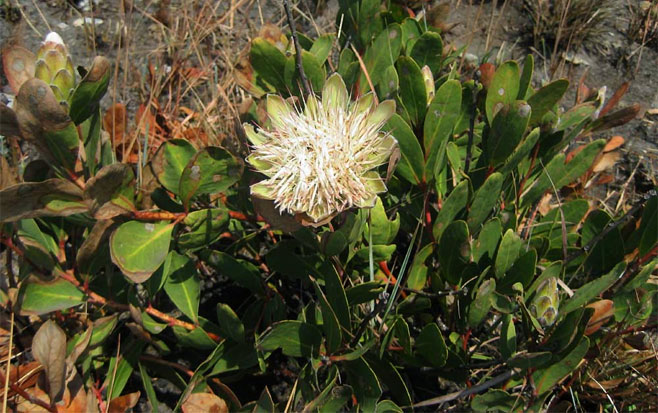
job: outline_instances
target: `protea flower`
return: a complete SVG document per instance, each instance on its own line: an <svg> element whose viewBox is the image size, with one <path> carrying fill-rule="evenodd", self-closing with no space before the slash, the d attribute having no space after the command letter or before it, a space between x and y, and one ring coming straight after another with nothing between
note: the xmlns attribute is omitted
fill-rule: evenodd
<svg viewBox="0 0 658 413"><path fill-rule="evenodd" d="M49 32L37 53L35 68L35 77L49 84L55 96L60 103L68 103L75 85L75 73L73 67L72 61L67 48L59 34L53 32Z"/></svg>
<svg viewBox="0 0 658 413"><path fill-rule="evenodd" d="M309 95L304 110L292 106L279 96L268 95L266 104L272 127L256 132L251 125L244 125L248 138L253 145L252 152L246 160L268 178L251 186L252 196L273 201L279 212L293 214L301 223L315 226L321 226L339 213L353 207L373 207L378 193L387 191L384 182L375 169L388 161L397 144L393 136L380 130L395 111L395 102L389 100L376 105L372 94L365 95L351 103L344 81L338 74L334 74L325 82L321 100Z"/></svg>
<svg viewBox="0 0 658 413"><path fill-rule="evenodd" d="M543 282L538 288L534 299L530 307L530 311L533 315L539 321L542 326L551 326L556 320L558 315L559 299L559 292L556 277L550 277Z"/></svg>

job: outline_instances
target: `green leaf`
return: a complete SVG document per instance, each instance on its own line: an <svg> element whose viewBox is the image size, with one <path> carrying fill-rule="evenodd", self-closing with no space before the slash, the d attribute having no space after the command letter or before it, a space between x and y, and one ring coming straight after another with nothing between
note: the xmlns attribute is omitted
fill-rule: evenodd
<svg viewBox="0 0 658 413"><path fill-rule="evenodd" d="M104 343L118 323L118 316L117 314L109 316L103 317L98 319L93 322L93 326L92 335L88 344L89 347L92 348L96 346Z"/></svg>
<svg viewBox="0 0 658 413"><path fill-rule="evenodd" d="M508 294L513 294L512 286L516 283L520 283L526 289L534 277L537 258L537 253L535 249L530 249L519 257L512 266L501 279L498 285L498 291Z"/></svg>
<svg viewBox="0 0 658 413"><path fill-rule="evenodd" d="M506 105L511 105L516 99L519 92L519 85L520 81L519 68L518 64L514 61L509 61L504 63L497 69L489 86L487 93L485 104L485 108L487 120L491 124L496 113Z"/></svg>
<svg viewBox="0 0 658 413"><path fill-rule="evenodd" d="M312 53L320 64L324 64L328 57L334 42L335 36L334 34L326 34L317 38L314 42L309 52Z"/></svg>
<svg viewBox="0 0 658 413"><path fill-rule="evenodd" d="M40 315L66 309L80 304L84 302L84 295L79 289L69 282L62 279L57 279L51 282L42 282L35 279L32 279L22 282L19 292L19 306L21 315Z"/></svg>
<svg viewBox="0 0 658 413"><path fill-rule="evenodd" d="M589 144L582 150L566 165L564 154L559 154L552 159L545 167L539 177L527 191L522 196L521 206L526 206L538 200L547 190L552 189L553 185L558 190L584 174L591 166L595 158L605 146L605 140L599 139Z"/></svg>
<svg viewBox="0 0 658 413"><path fill-rule="evenodd" d="M179 190L178 192L183 201L183 205L188 207L189 203L193 196L223 192L240 179L241 171L241 166L236 158L224 149L217 147L206 147L193 156L183 170L180 179Z"/></svg>
<svg viewBox="0 0 658 413"><path fill-rule="evenodd" d="M111 259L130 280L136 283L141 283L147 280L158 268L164 262L168 252L174 225L166 223L147 223L133 220L124 223L115 230L110 237L110 247Z"/></svg>
<svg viewBox="0 0 658 413"><path fill-rule="evenodd" d="M490 166L496 166L504 162L515 150L522 139L531 117L530 112L530 106L524 101L516 101L509 105L505 105L502 109L498 111L493 120L487 142L487 152Z"/></svg>
<svg viewBox="0 0 658 413"><path fill-rule="evenodd" d="M425 262L434 251L434 244L429 244L425 246L415 255L409 270L409 275L407 279L407 287L416 290L421 290L426 286L428 275L428 268Z"/></svg>
<svg viewBox="0 0 658 413"><path fill-rule="evenodd" d="M383 290L383 284L379 281L371 281L359 284L358 284L353 287L349 288L345 291L348 302L350 306L352 306L368 302L378 297Z"/></svg>
<svg viewBox="0 0 658 413"><path fill-rule="evenodd" d="M473 247L472 251L473 261L477 263L486 255L487 255L489 259L493 259L496 248L502 235L502 225L498 217L494 217L485 223L481 230L478 238Z"/></svg>
<svg viewBox="0 0 658 413"><path fill-rule="evenodd" d="M465 208L468 202L470 185L468 180L463 180L453 189L448 197L444 200L440 211L435 220L433 227L433 234L436 240L440 238L446 226L453 221L459 212Z"/></svg>
<svg viewBox="0 0 658 413"><path fill-rule="evenodd" d="M69 115L74 123L78 125L91 116L98 108L101 99L106 93L111 75L111 65L108 59L101 56L95 57L89 70L77 86L73 93L71 99Z"/></svg>
<svg viewBox="0 0 658 413"><path fill-rule="evenodd" d="M432 73L438 73L441 67L443 48L443 43L439 34L434 32L426 31L428 32L423 33L413 45L410 55L421 68L426 65L429 66Z"/></svg>
<svg viewBox="0 0 658 413"><path fill-rule="evenodd" d="M553 354L552 352L536 352L532 353L518 353L508 360L507 363L510 367L520 368L524 370L533 369L544 366L552 360Z"/></svg>
<svg viewBox="0 0 658 413"><path fill-rule="evenodd" d="M307 51L303 50L302 53L302 64L303 68L312 90L317 91L322 90L326 75L326 71L323 65L315 55ZM306 93L302 87L298 89L297 85L301 85L301 80L297 68L295 55L287 58L284 76L287 85L294 85L293 90L295 95L300 96L304 96Z"/></svg>
<svg viewBox="0 0 658 413"><path fill-rule="evenodd" d="M169 272L163 288L169 297L179 310L194 322L198 322L198 313L200 298L200 281L198 277L194 262L185 256L172 251L170 255L171 262L169 266Z"/></svg>
<svg viewBox="0 0 658 413"><path fill-rule="evenodd" d="M626 262L620 262L607 274L584 285L576 290L573 296L561 305L563 314L567 314L572 311L586 304L593 298L605 291L615 283L624 273L626 269Z"/></svg>
<svg viewBox="0 0 658 413"><path fill-rule="evenodd" d="M619 228L613 228L591 248L585 260L585 268L588 272L597 273L607 272L618 263L624 259L624 242ZM588 214L582 228L582 245L588 245L594 237L606 229L606 225L613 225L613 220L604 210L594 210Z"/></svg>
<svg viewBox="0 0 658 413"><path fill-rule="evenodd" d="M503 321L501 327L501 334L500 338L499 347L501 354L504 360L509 359L516 351L517 346L516 337L516 332L514 324L513 317L509 314L505 314L503 317Z"/></svg>
<svg viewBox="0 0 658 413"><path fill-rule="evenodd" d="M140 361L138 364L140 375L144 389L146 393L149 404L151 408L151 411L155 412L159 411L159 403L153 386L151 377L149 376L147 371Z"/></svg>
<svg viewBox="0 0 658 413"><path fill-rule="evenodd" d="M244 370L256 365L258 362L258 356L256 351L253 346L242 344L244 343L232 343L224 342L217 347L220 349L216 362L207 376L211 376L232 371L240 370Z"/></svg>
<svg viewBox="0 0 658 413"><path fill-rule="evenodd" d="M353 387L355 396L360 410L366 412L375 412L376 404L382 394L382 390L377 377L370 366L362 357L353 361L346 362L345 365L348 376L348 381Z"/></svg>
<svg viewBox="0 0 658 413"><path fill-rule="evenodd" d="M327 300L334 312L342 328L347 331L351 331L351 314L349 310L347 297L341 281L333 265L327 265L323 270Z"/></svg>
<svg viewBox="0 0 658 413"><path fill-rule="evenodd" d="M376 94L382 99L394 99L397 95L400 88L400 83L398 74L395 67L392 65L385 69L380 80L375 88Z"/></svg>
<svg viewBox="0 0 658 413"><path fill-rule="evenodd" d="M567 375L574 371L585 355L589 347L589 341L587 337L583 337L579 344L566 356L558 362L545 369L537 370L533 375L533 379L536 389L538 395L553 389L558 382Z"/></svg>
<svg viewBox="0 0 658 413"><path fill-rule="evenodd" d="M526 100L532 79L533 72L534 68L534 58L532 54L528 54L525 59L522 72L520 77L519 90L516 99L519 100Z"/></svg>
<svg viewBox="0 0 658 413"><path fill-rule="evenodd" d="M639 231L641 231L641 236L639 246L639 256L644 257L651 251L658 241L658 196L653 196L646 202L642 216Z"/></svg>
<svg viewBox="0 0 658 413"><path fill-rule="evenodd" d="M219 326L219 330L221 335L229 338L239 343L244 343L245 339L245 335L244 326L237 315L229 305L222 303L217 303L217 318Z"/></svg>
<svg viewBox="0 0 658 413"><path fill-rule="evenodd" d="M179 139L173 139L167 141L160 146L151 161L150 166L154 175L158 180L168 191L179 194L179 184L182 173L185 167L196 153L196 149L187 140Z"/></svg>
<svg viewBox="0 0 658 413"><path fill-rule="evenodd" d="M432 366L438 368L445 365L448 355L448 351L446 345L439 328L436 323L429 323L421 331L415 342L415 349L416 353Z"/></svg>
<svg viewBox="0 0 658 413"><path fill-rule="evenodd" d="M364 64L374 86L378 85L386 68L392 65L397 59L400 53L401 47L401 27L397 24L391 24L384 30L379 33L371 46L367 49L363 58ZM359 80L359 94L363 94L369 91L369 85L364 73L361 73Z"/></svg>
<svg viewBox="0 0 658 413"><path fill-rule="evenodd" d="M248 289L257 294L264 294L264 289L258 268L246 261L238 260L223 252L217 251L210 251L205 260L209 264L216 269L223 275L231 279L241 286Z"/></svg>
<svg viewBox="0 0 658 413"><path fill-rule="evenodd" d="M390 391L394 399L403 406L408 406L412 404L412 400L409 391L405 382L398 370L391 362L386 359L379 359L375 357L366 357L368 363L382 385L383 384ZM378 403L377 412L381 411L380 406L382 402Z"/></svg>
<svg viewBox="0 0 658 413"><path fill-rule="evenodd" d="M499 168L499 173L506 174L516 169L528 156L537 143L540 136L540 129L535 127L522 141L514 150L510 156L506 160L502 167Z"/></svg>
<svg viewBox="0 0 658 413"><path fill-rule="evenodd" d="M498 204L502 188L503 180L502 174L498 172L493 172L487 179L481 187L476 191L472 202L467 220L469 230L472 232L476 232L479 228L480 224L488 217L492 209Z"/></svg>
<svg viewBox="0 0 658 413"><path fill-rule="evenodd" d="M83 138L83 142L86 156L86 163L87 173L91 176L95 175L97 171L98 162L102 160L100 159L101 134L101 114L100 107L93 112L91 117L79 125L80 134Z"/></svg>
<svg viewBox="0 0 658 413"><path fill-rule="evenodd" d="M470 254L469 233L467 224L463 221L454 221L444 230L437 249L437 253L443 276L449 283L455 285L460 283L463 275L463 269L470 259Z"/></svg>
<svg viewBox="0 0 658 413"><path fill-rule="evenodd" d="M376 408L376 413L403 413L403 410L391 400L383 400L379 402L378 401Z"/></svg>
<svg viewBox="0 0 658 413"><path fill-rule="evenodd" d="M568 80L564 79L559 79L544 86L528 98L528 103L532 109L532 114L530 118L530 125L536 125L541 121L545 114L552 110L555 105L561 100L568 88L569 84Z"/></svg>
<svg viewBox="0 0 658 413"><path fill-rule="evenodd" d="M485 412L489 413L494 412L501 412L505 413L514 411L514 407L520 408L523 404L523 400L520 400L517 395L512 395L503 390L497 389L489 389L486 393L482 394L476 395L471 402L471 408L476 412Z"/></svg>
<svg viewBox="0 0 658 413"><path fill-rule="evenodd" d="M425 163L422 150L419 142L413 131L409 125L401 116L394 114L389 120L383 129L390 132L396 139L400 148L401 158L396 168L396 172L402 177L412 184L417 185L423 180L423 174Z"/></svg>
<svg viewBox="0 0 658 413"><path fill-rule="evenodd" d="M288 320L280 322L274 324L271 329L259 337L257 347L264 351L273 351L281 347L284 354L293 357L317 357L322 339L320 331L313 325L299 321Z"/></svg>
<svg viewBox="0 0 658 413"><path fill-rule="evenodd" d="M412 58L404 56L400 56L396 63L396 67L400 84L399 93L400 102L408 117L412 126L417 126L424 118L427 107L427 96L426 89L422 73L420 68Z"/></svg>
<svg viewBox="0 0 658 413"><path fill-rule="evenodd" d="M393 242L398 232L400 225L400 217L398 212L393 219L389 220L388 216L380 198L378 196L374 207L370 209L370 226L366 225L366 230L364 234L365 239L372 239L372 244L389 244ZM372 238L370 238L369 233L370 228L372 228Z"/></svg>
<svg viewBox="0 0 658 413"><path fill-rule="evenodd" d="M334 311L328 301L324 293L320 288L317 281L313 280L313 284L322 314L322 326L326 340L327 353L332 354L338 350L342 342L342 336L341 327Z"/></svg>
<svg viewBox="0 0 658 413"><path fill-rule="evenodd" d="M482 322L488 313L491 307L491 296L495 293L496 285L495 279L487 279L479 286L474 300L470 305L468 313L468 325L472 328L474 328Z"/></svg>
<svg viewBox="0 0 658 413"><path fill-rule="evenodd" d="M251 64L259 77L275 88L280 93L288 93L288 87L285 81L284 75L286 63L286 56L276 47L263 38L257 37L251 41L250 60Z"/></svg>
<svg viewBox="0 0 658 413"><path fill-rule="evenodd" d="M223 207L218 208L206 209L193 212L187 215L183 222L189 227L189 231L180 235L178 239L178 246L182 249L194 249L209 246L218 240L223 232L227 229L229 221L228 211Z"/></svg>
<svg viewBox="0 0 658 413"><path fill-rule="evenodd" d="M504 234L497 253L495 264L495 271L496 277L500 279L513 265L519 256L522 246L522 242L519 236L512 229L508 229L506 233Z"/></svg>
<svg viewBox="0 0 658 413"><path fill-rule="evenodd" d="M455 126L461 114L461 107L462 91L461 84L456 80L448 80L437 90L434 98L428 108L423 127L423 142L425 153L426 164L425 169L425 180L429 181L433 179L437 172L441 170L445 164L445 148Z"/></svg>

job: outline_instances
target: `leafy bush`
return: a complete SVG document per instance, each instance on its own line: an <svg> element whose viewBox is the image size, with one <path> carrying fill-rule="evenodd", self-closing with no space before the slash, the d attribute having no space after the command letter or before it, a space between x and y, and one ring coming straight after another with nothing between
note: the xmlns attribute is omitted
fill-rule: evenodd
<svg viewBox="0 0 658 413"><path fill-rule="evenodd" d="M243 120L252 152L246 160L219 147L198 147L183 139L167 140L146 163L117 164L111 144L102 137L99 102L107 87L108 62L100 57L78 84L68 82L68 94L53 80L37 79L41 60L22 48L5 54L5 61L36 62L19 73L7 73L18 94L13 110L2 105L2 135L19 135L35 144L43 160L26 165L21 181L0 191L0 217L8 280L2 291L3 307L21 324L44 323L24 331L38 365L43 365L47 386L24 389L11 385L26 408L36 404L51 410L60 399L68 409L124 408L136 404L143 393L154 411L163 404L186 411L211 409L283 411L395 411L453 406L477 410L534 410L564 401L570 389L582 389L581 408L608 401L591 396L590 378L597 382L629 381L629 371L651 371L655 358L618 358L614 369L600 369L596 356L647 329L653 306L658 229L658 196L645 193L622 217L612 217L583 192L597 181L596 167L615 144L597 137L601 131L631 120L638 112L635 106L614 111L593 90L564 112L558 107L569 85L564 78L533 89L533 59L482 64L476 73L457 71L459 55L445 48L440 34L396 8L382 9L378 0L356 2L342 1L338 21L342 33L311 39L298 33L301 56L289 38L281 33L253 39L244 87L259 99ZM65 57L53 71L71 73ZM319 96L305 93L305 81ZM48 172L34 170L46 160ZM10 169L3 159L3 180Z"/></svg>

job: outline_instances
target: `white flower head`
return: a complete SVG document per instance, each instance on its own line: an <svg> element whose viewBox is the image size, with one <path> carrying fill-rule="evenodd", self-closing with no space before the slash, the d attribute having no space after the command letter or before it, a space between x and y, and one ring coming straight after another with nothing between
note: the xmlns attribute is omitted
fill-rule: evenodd
<svg viewBox="0 0 658 413"><path fill-rule="evenodd" d="M253 145L252 152L246 159L255 168L268 178L251 186L252 196L273 201L280 212L295 215L301 222L316 226L323 225L337 214L353 207L373 207L378 193L386 192L386 186L375 169L388 161L398 142L388 133L382 132L381 128L395 112L395 103L392 99L375 106L373 95L368 94L351 103L344 81L338 74L333 74L325 83L321 100L310 95L303 110L293 107L280 96L268 95L266 104L271 123L270 130L261 129L257 132L248 124L244 125L248 138Z"/></svg>

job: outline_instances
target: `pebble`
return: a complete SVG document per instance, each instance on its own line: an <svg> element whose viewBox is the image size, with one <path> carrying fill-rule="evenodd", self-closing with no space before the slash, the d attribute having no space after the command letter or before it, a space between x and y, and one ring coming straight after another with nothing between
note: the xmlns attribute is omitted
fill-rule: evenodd
<svg viewBox="0 0 658 413"><path fill-rule="evenodd" d="M84 25L94 25L98 26L104 22L104 20L96 18L84 17L86 18L80 18L76 19L73 23L73 26L78 27L80 27Z"/></svg>

